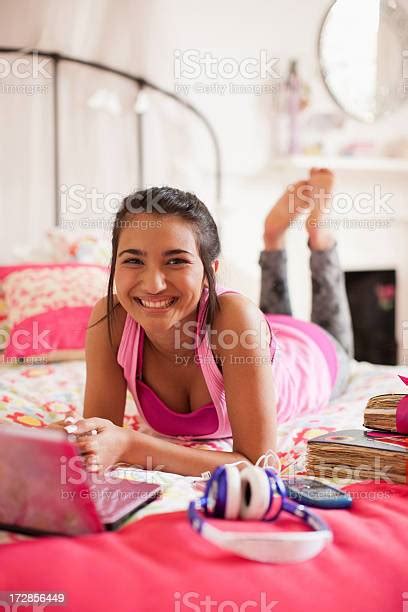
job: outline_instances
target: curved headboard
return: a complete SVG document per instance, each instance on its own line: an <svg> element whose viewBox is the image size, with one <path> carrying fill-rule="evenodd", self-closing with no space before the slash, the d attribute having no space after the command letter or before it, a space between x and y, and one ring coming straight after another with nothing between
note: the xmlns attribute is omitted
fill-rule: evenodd
<svg viewBox="0 0 408 612"><path fill-rule="evenodd" d="M131 81L137 85L140 91L146 88L150 88L175 101L196 115L206 128L213 144L215 167L215 209L219 209L221 198L221 159L219 143L214 130L207 118L194 106L172 92L165 89L142 77L106 65L101 63L84 60L55 52L45 51L33 48L7 47L0 47L0 53L19 53L24 55L35 54L41 57L50 58L54 64L53 113L53 122L54 126L53 133L55 206L54 211L55 222L58 226L60 220L59 199L59 127L58 102L59 98L58 83L58 70L60 61L65 61L85 66L110 73ZM144 160L143 137L143 113L137 113L138 129L138 183L141 188L144 183Z"/></svg>

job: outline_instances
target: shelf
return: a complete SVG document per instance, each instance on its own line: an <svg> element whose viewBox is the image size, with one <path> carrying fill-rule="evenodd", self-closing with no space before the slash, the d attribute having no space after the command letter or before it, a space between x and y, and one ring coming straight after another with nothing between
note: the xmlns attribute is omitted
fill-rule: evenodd
<svg viewBox="0 0 408 612"><path fill-rule="evenodd" d="M307 169L311 167L327 167L336 170L358 170L373 171L396 172L408 172L408 159L398 158L383 158L327 156L294 155L279 157L272 160L272 168L279 169L286 168Z"/></svg>

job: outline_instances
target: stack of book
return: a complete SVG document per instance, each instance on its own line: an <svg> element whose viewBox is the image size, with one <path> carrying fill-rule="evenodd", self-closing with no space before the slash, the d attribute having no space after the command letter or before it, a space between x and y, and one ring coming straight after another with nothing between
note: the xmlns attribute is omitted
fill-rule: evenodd
<svg viewBox="0 0 408 612"><path fill-rule="evenodd" d="M372 429L390 432L399 432L403 433L403 427L399 427L400 421L404 420L402 414L406 411L408 417L408 409L404 409L404 399L408 400L408 396L398 394L379 395L370 398L364 412L364 426Z"/></svg>
<svg viewBox="0 0 408 612"><path fill-rule="evenodd" d="M391 394L373 397L369 400L365 409L363 424L366 429L342 430L328 433L308 441L306 464L306 472L310 475L320 478L352 479L361 480L368 479L378 481L408 484L408 396Z"/></svg>

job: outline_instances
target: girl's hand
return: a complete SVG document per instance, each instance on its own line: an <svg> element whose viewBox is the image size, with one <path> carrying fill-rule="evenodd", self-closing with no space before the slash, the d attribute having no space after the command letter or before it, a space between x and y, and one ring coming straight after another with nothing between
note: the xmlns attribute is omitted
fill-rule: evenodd
<svg viewBox="0 0 408 612"><path fill-rule="evenodd" d="M74 410L69 410L65 415L63 419L54 422L46 425L47 428L60 430L65 428L67 425L72 424L78 422L81 418Z"/></svg>
<svg viewBox="0 0 408 612"><path fill-rule="evenodd" d="M75 434L77 443L80 448L85 460L87 467L90 471L102 471L113 464L120 461L128 446L130 434L136 432L113 424L110 420L96 417L86 419L82 419L65 427L67 433Z"/></svg>

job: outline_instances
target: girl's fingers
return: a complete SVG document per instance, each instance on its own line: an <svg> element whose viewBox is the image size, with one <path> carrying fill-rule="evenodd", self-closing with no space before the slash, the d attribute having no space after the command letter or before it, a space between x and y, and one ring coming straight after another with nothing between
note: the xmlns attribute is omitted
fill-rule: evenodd
<svg viewBox="0 0 408 612"><path fill-rule="evenodd" d="M94 452L84 452L82 453L81 454L82 458L85 463L86 467L88 467L91 465L98 464L98 458L96 453Z"/></svg>
<svg viewBox="0 0 408 612"><path fill-rule="evenodd" d="M96 454L96 449L89 449L85 447L81 447L79 448L81 455L87 455Z"/></svg>
<svg viewBox="0 0 408 612"><path fill-rule="evenodd" d="M84 461L85 461L96 455L96 453L92 451L82 450L80 450L80 455Z"/></svg>
<svg viewBox="0 0 408 612"><path fill-rule="evenodd" d="M83 443L78 445L79 446L81 455L86 464L87 468L92 465L99 465L98 454L98 450L95 444L89 444Z"/></svg>
<svg viewBox="0 0 408 612"><path fill-rule="evenodd" d="M85 458L85 462L87 470L93 472L99 471L101 468L98 458L96 454L92 454Z"/></svg>
<svg viewBox="0 0 408 612"><path fill-rule="evenodd" d="M93 439L86 437L89 439L77 439L77 444L81 451L94 453L97 452L97 446Z"/></svg>
<svg viewBox="0 0 408 612"><path fill-rule="evenodd" d="M96 454L94 453L88 453L84 458L87 465L96 464L98 463Z"/></svg>
<svg viewBox="0 0 408 612"><path fill-rule="evenodd" d="M75 434L75 439L88 471L93 472L101 471L102 467L98 460L98 452L97 436L105 427L106 420L97 417L85 419L70 414L65 420L65 431L69 434Z"/></svg>
<svg viewBox="0 0 408 612"><path fill-rule="evenodd" d="M64 420L60 421L57 421L46 425L47 429L53 429L60 430L65 429L65 421Z"/></svg>
<svg viewBox="0 0 408 612"><path fill-rule="evenodd" d="M81 417L77 415L70 415L65 418L64 421L67 425L76 423L81 420Z"/></svg>
<svg viewBox="0 0 408 612"><path fill-rule="evenodd" d="M92 434L92 430L95 430L97 433L103 429L105 420L95 417L94 418L82 419L73 424L70 424L65 427L66 433L74 433L78 435L87 434Z"/></svg>
<svg viewBox="0 0 408 612"><path fill-rule="evenodd" d="M88 471L91 472L97 472L101 471L102 468L101 467L99 464L92 464L88 466L87 467Z"/></svg>

